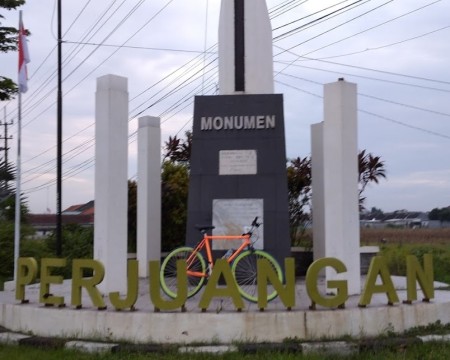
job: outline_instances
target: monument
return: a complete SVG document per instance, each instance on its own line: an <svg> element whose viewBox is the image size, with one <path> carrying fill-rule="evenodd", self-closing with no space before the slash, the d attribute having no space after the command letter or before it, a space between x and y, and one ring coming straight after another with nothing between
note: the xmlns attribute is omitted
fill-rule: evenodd
<svg viewBox="0 0 450 360"><path fill-rule="evenodd" d="M312 150L311 156L312 162L312 180L313 194L312 198L313 214L314 258L333 257L337 258L346 264L348 270L343 274L336 274L334 270L328 267L325 271L326 280L343 279L348 280L348 289L350 294L359 294L361 290L360 265L359 203L358 182L357 112L357 93L355 84L341 80L324 86L324 121L311 126Z"/></svg>
<svg viewBox="0 0 450 360"><path fill-rule="evenodd" d="M96 105L96 123L95 137L96 141L95 194L94 258L100 260L106 267L112 269L106 276L101 285L101 291L107 292L113 289L124 292L127 288L127 219L128 197L127 189L128 173L128 100L127 79L116 75L106 75L97 79Z"/></svg>
<svg viewBox="0 0 450 360"><path fill-rule="evenodd" d="M238 235L244 232L244 227L250 224L257 215L263 223L255 247L264 249L269 252L282 264L290 252L286 166L283 108L283 98L281 94L273 94L272 33L265 0L237 1L222 1L219 29L219 72L220 96L199 96L195 97L187 228L187 245L195 245L200 238L200 234L195 228L195 224L213 224L216 228L212 231L216 235ZM226 249L229 242L222 242L216 249Z"/></svg>
<svg viewBox="0 0 450 360"><path fill-rule="evenodd" d="M129 261L126 271L126 183L128 103L127 79L109 74L98 79L96 102L96 210L95 259L73 259L72 281L67 282L54 270L68 266L66 259L47 259L19 258L15 295L5 283L5 291L0 291L0 325L10 330L1 334L7 342L27 343L37 341L35 336L86 339L90 342L65 342L79 348L116 349L123 341L145 344L231 343L249 340L253 343L285 343L286 339L313 340L348 337L363 338L385 335L387 331L402 333L409 329L435 323L450 324L448 291L438 290L434 300L432 255L425 255L423 266L415 256L406 257L407 276L397 292L383 257L374 257L361 298L347 296L358 288L354 279L359 277L359 246L357 197L356 86L343 80L325 86L325 122L312 126L313 158L315 242L316 257L326 256L313 264L303 287L296 285L293 266L286 266L287 281L284 285L278 280L279 298L274 300L273 311L260 311L268 305L250 304L240 311L226 311L234 302L232 291L224 294L233 301L223 301L223 287L215 288L214 269L211 278L215 310L205 315L203 308L182 298L178 305L182 312L160 312L160 304L169 301L159 296L159 261L152 261L159 256L158 197L159 153L160 131L158 118L146 117L139 119L139 179L142 183L139 208L141 213L138 253L139 261L150 261L150 279L141 281L150 291L140 289L137 260ZM224 84L222 96L197 98L195 111L192 196L190 203L194 220L209 220L225 228L230 222L248 224L246 216L262 216L264 223L262 246L280 257L289 245L287 234L287 217L284 146L282 95L273 95L263 86L266 93L259 94L249 90L263 77L252 78L237 71L232 90ZM337 295L319 293L318 273L329 267L348 272L348 281L333 281ZM250 0L236 2L232 11L243 11L236 18L242 20L249 7L258 15L257 6L265 6L264 1ZM262 265L259 286L262 295L270 277ZM81 269L92 268L94 276L84 278ZM120 344L96 344L92 338L113 341ZM246 62L249 46L245 46L246 56L237 68L249 67ZM423 292L424 302L417 302L418 283ZM215 274L231 274L229 267L224 266ZM389 308L385 307L384 297L372 296L378 293L387 296ZM239 88L235 88L235 79L245 79ZM146 243L151 223L154 236ZM231 0L222 7L230 11ZM235 282L232 278L226 285L231 288ZM345 303L345 309L334 308ZM39 273L39 286L35 282ZM251 21L252 15L244 18Z"/></svg>
<svg viewBox="0 0 450 360"><path fill-rule="evenodd" d="M138 178L137 201L137 259L139 262L139 277L148 277L149 273L148 262L152 260L160 260L161 254L161 145L161 137L160 118L149 116L139 117L138 140Z"/></svg>

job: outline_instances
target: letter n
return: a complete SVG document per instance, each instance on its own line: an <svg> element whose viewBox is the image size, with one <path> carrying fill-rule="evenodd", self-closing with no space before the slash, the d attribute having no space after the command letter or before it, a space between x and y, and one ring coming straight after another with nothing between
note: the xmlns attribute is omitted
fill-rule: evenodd
<svg viewBox="0 0 450 360"><path fill-rule="evenodd" d="M423 301L428 301L434 297L434 282L433 259L431 254L424 254L424 267L422 268L418 260L415 256L411 255L407 256L406 260L407 270L407 303L411 303L412 301L417 300L417 291L416 282L418 282L422 290L425 297Z"/></svg>
<svg viewBox="0 0 450 360"><path fill-rule="evenodd" d="M212 273L208 280L206 287L199 303L199 307L204 311L208 308L213 297L231 297L236 308L239 312L243 308L244 304L239 292L236 282L231 271L229 263L224 259L218 259L214 265ZM219 280L222 275L226 285L225 287L218 287Z"/></svg>
<svg viewBox="0 0 450 360"><path fill-rule="evenodd" d="M295 265L293 257L285 259L286 284L284 288L282 283L282 279L279 279L277 274L270 263L267 259L262 258L257 260L257 277L258 299L258 306L260 310L262 310L267 307L268 299L267 289L268 279L287 309L290 310L295 306Z"/></svg>

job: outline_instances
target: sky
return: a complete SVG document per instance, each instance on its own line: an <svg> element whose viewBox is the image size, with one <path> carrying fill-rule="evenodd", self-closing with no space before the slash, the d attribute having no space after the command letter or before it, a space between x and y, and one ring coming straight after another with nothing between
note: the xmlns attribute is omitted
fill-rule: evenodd
<svg viewBox="0 0 450 360"><path fill-rule="evenodd" d="M283 94L286 132L286 153L288 158L309 156L311 151L310 126L323 120L323 85L341 78L358 85L358 147L384 160L387 178L367 187L365 208L376 207L386 212L396 210L425 211L450 205L450 35L450 0L266 0L273 31L273 43L275 92ZM162 146L169 136L183 136L185 131L191 129L194 95L216 95L218 86L217 49L220 0L81 0L62 2L63 64L63 180L62 208L94 200L95 145L95 94L97 78L109 73L128 78L129 106L129 179L136 179L137 142L136 133L138 116L161 116ZM22 188L32 213L56 212L56 89L57 39L56 0L28 0L21 8L25 26L31 33L27 42L32 61L28 64L29 90L22 97ZM15 123L7 128L10 135L8 158L15 163L17 154L17 100L0 103L0 120ZM0 75L17 79L18 53L0 53ZM4 25L18 26L19 11L2 11Z"/></svg>

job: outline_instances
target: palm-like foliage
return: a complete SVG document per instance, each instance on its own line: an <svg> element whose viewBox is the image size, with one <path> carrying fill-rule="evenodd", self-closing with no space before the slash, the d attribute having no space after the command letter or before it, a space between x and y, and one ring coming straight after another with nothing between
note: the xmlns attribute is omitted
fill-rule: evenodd
<svg viewBox="0 0 450 360"><path fill-rule="evenodd" d="M190 160L191 155L192 137L192 133L189 131L185 132L186 138L185 140L179 139L176 135L173 137L169 136L168 142L165 142L165 150L164 159L176 163L182 163L188 165Z"/></svg>
<svg viewBox="0 0 450 360"><path fill-rule="evenodd" d="M304 209L309 203L311 195L311 159L307 157L304 158L298 157L297 158L290 160L287 169L288 193L289 212L290 232L291 239L294 244L296 238L299 230L303 230L305 225L309 222L310 218L309 213Z"/></svg>
<svg viewBox="0 0 450 360"><path fill-rule="evenodd" d="M301 158L290 160L287 168L289 207L289 211L291 230L291 238L295 239L299 226L306 224L311 219L305 208L310 205L311 191L311 160L309 157ZM365 200L363 193L369 183L373 183L378 184L381 178L386 178L386 172L385 165L380 156L375 156L363 150L358 153L358 161L359 203L360 209L363 209L363 205Z"/></svg>
<svg viewBox="0 0 450 360"><path fill-rule="evenodd" d="M0 203L7 199L9 197L13 194L14 190L10 185L9 183L15 179L14 171L15 172L14 166L4 161L3 161L1 162L0 163Z"/></svg>
<svg viewBox="0 0 450 360"><path fill-rule="evenodd" d="M14 166L8 163L6 165L4 161L0 163L0 218L5 220L14 221L15 217L15 205L16 201L15 194L15 190L14 186L9 183L15 179L15 174L16 170ZM21 220L23 223L26 219L25 217L28 212L28 208L26 202L26 198L21 194L20 206L21 214Z"/></svg>
<svg viewBox="0 0 450 360"><path fill-rule="evenodd" d="M358 155L358 160L359 170L358 181L360 185L359 193L360 197L360 208L363 208L363 204L365 199L362 195L366 187L369 183L373 183L378 184L381 178L386 178L386 171L384 163L379 156L374 156L370 153L366 153L363 149Z"/></svg>

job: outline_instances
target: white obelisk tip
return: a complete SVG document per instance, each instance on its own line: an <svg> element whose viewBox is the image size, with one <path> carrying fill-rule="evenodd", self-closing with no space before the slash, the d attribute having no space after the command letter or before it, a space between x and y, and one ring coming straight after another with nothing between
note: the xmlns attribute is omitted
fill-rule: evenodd
<svg viewBox="0 0 450 360"><path fill-rule="evenodd" d="M272 30L265 0L222 0L219 24L219 90L221 95L242 93L251 94L269 94L274 93L272 38Z"/></svg>

